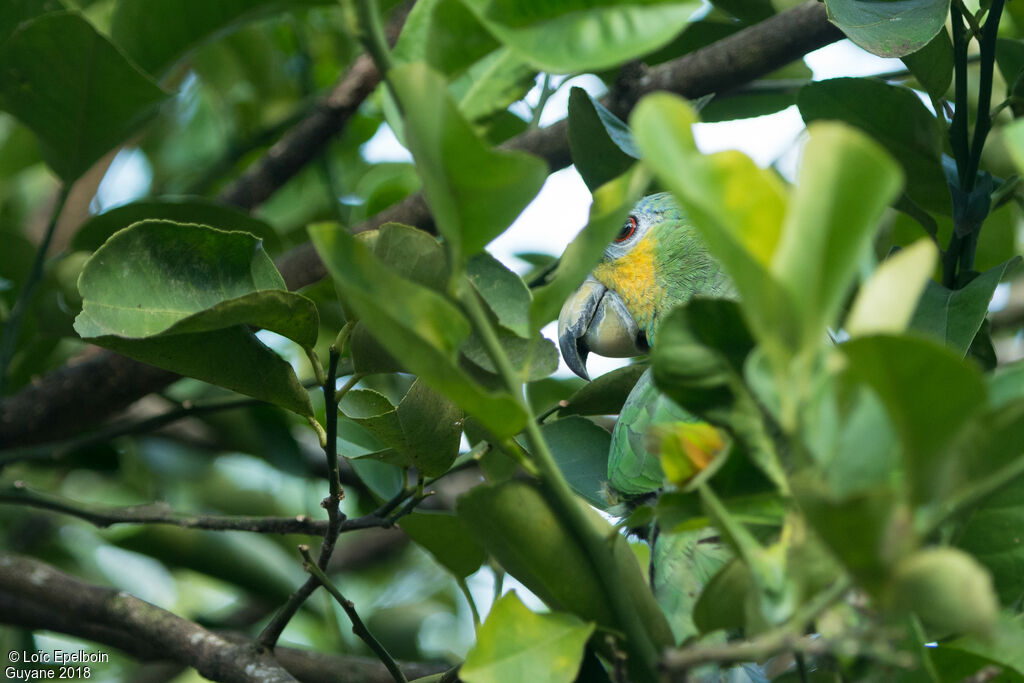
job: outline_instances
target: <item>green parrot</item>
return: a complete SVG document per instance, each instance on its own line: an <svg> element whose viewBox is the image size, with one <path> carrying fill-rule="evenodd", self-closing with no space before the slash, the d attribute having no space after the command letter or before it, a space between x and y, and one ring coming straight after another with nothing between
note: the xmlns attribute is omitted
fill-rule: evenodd
<svg viewBox="0 0 1024 683"><path fill-rule="evenodd" d="M602 259L578 290L563 304L558 323L558 342L568 368L584 379L589 379L585 365L588 352L611 357L627 357L645 354L657 341L658 326L671 309L698 295L735 298L732 282L706 249L697 231L669 193L646 196L637 203L614 241L606 248ZM631 497L660 489L664 478L659 460L649 445L656 426L698 421L655 388L650 368L643 373L625 403L613 432L608 467L609 484L617 492Z"/></svg>

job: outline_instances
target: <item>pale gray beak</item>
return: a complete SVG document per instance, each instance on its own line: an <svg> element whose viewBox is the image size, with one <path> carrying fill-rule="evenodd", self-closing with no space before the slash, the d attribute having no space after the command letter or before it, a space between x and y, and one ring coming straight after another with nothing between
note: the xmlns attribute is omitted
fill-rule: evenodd
<svg viewBox="0 0 1024 683"><path fill-rule="evenodd" d="M648 352L646 339L627 309L625 303L617 293L608 289L592 277L588 277L577 291L568 298L561 310L558 322L558 337L560 350L567 365L578 376L589 380L585 364L589 352L608 357L631 357Z"/></svg>

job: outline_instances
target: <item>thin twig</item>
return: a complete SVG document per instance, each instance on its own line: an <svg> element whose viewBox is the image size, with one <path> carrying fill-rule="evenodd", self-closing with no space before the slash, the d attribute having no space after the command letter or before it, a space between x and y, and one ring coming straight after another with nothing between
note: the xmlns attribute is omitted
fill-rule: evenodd
<svg viewBox="0 0 1024 683"><path fill-rule="evenodd" d="M328 520L316 520L306 515L291 517L230 516L186 514L175 512L165 503L161 502L125 507L89 506L28 488L22 481L16 481L11 485L0 489L0 503L28 506L65 514L82 519L100 528L121 524L158 524L189 528L222 531L244 531L269 534L302 534L322 537L328 528ZM395 523L391 516L372 513L360 517L340 520L339 534L363 529L380 527L389 528Z"/></svg>
<svg viewBox="0 0 1024 683"><path fill-rule="evenodd" d="M840 579L823 591L802 608L786 623L753 639L738 642L721 644L699 644L666 652L662 659L662 670L673 672L684 671L700 665L709 663L724 664L753 661L760 661L777 654L788 651L808 655L835 651L845 640L836 641L804 635L805 628L822 612L842 597L849 589L849 580Z"/></svg>
<svg viewBox="0 0 1024 683"><path fill-rule="evenodd" d="M321 585L330 592L346 613L352 623L353 631L378 657L392 675L396 683L407 683L407 679L394 659L386 649L372 634L358 615L353 603L345 598L340 591L327 577L311 556L307 546L301 545L299 550L304 559L304 569Z"/></svg>
<svg viewBox="0 0 1024 683"><path fill-rule="evenodd" d="M326 568L335 547L343 519L339 509L340 502L344 495L339 479L337 444L337 430L338 408L335 389L339 359L344 350L332 345L329 352L328 370L322 387L325 403L324 449L328 470L329 495L320 503L328 513L328 523L319 552L318 562L322 570ZM284 629L298 610L319 584L311 577L291 595L288 600L263 629L257 640L262 647L272 650Z"/></svg>
<svg viewBox="0 0 1024 683"><path fill-rule="evenodd" d="M0 339L0 396L2 396L10 363L14 354L24 314L43 275L43 267L61 214L72 187L71 183L64 183L60 189L43 238L37 249L28 277L23 285L11 310L10 316L3 326L3 333Z"/></svg>

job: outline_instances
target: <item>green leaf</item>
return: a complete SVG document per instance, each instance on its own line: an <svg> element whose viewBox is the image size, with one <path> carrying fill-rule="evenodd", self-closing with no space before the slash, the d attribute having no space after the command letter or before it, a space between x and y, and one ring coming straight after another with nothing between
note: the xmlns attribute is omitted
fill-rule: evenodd
<svg viewBox="0 0 1024 683"><path fill-rule="evenodd" d="M724 629L733 630L743 628L745 620L745 601L752 587L752 579L749 568L739 560L734 560L725 564L704 586L692 608L692 621L695 628L701 633L708 633L715 630Z"/></svg>
<svg viewBox="0 0 1024 683"><path fill-rule="evenodd" d="M583 548L535 485L519 480L508 480L496 485L477 486L459 498L456 511L471 533L504 568L553 609L567 611L607 628L619 629L597 575ZM672 640L670 629L651 594L636 558L625 539L583 501L579 501L597 530L609 540L607 561L615 563L623 583L619 588L629 597L655 643L666 647Z"/></svg>
<svg viewBox="0 0 1024 683"><path fill-rule="evenodd" d="M799 91L797 103L805 123L822 119L840 120L862 130L879 143L899 162L904 171L907 195L925 209L947 214L951 212L951 201L941 163L944 134L937 120L911 89L862 78L837 78L808 84ZM867 5L896 5L904 0L888 2L857 3Z"/></svg>
<svg viewBox="0 0 1024 683"><path fill-rule="evenodd" d="M312 415L310 400L287 363L256 339L249 326L261 327L285 336L308 349L316 343L318 319L315 305L307 298L284 290L284 282L258 240L247 233L225 232L204 226L182 225L165 221L144 221L115 234L85 265L79 283L84 307L75 322L75 331L92 342L169 370L194 377L276 404L303 415Z"/></svg>
<svg viewBox="0 0 1024 683"><path fill-rule="evenodd" d="M787 288L803 320L803 342L806 347L818 346L826 326L835 325L838 311L851 287L859 265L869 251L883 211L895 197L902 183L900 170L882 148L854 129L834 124L816 123L808 127L809 138L802 158L800 175L783 228L783 234L773 259L772 269L777 279Z"/></svg>
<svg viewBox="0 0 1024 683"><path fill-rule="evenodd" d="M573 87L570 93L568 109L568 138L574 164L589 189L593 191L627 171L640 156L627 125L594 99L583 88Z"/></svg>
<svg viewBox="0 0 1024 683"><path fill-rule="evenodd" d="M78 14L58 12L44 15L20 25L0 48L0 108L14 114L39 137L42 156L53 170L66 182L78 178L106 153L125 140L156 113L158 105L166 99L166 94L146 75L125 59L119 51Z"/></svg>
<svg viewBox="0 0 1024 683"><path fill-rule="evenodd" d="M566 400L567 405L559 410L561 415L605 415L618 414L637 381L647 368L646 364L635 363L614 370L603 375L584 385Z"/></svg>
<svg viewBox="0 0 1024 683"><path fill-rule="evenodd" d="M1012 94L1024 69L1024 41L1019 39L997 38L995 57L1000 72L1008 88L1008 94Z"/></svg>
<svg viewBox="0 0 1024 683"><path fill-rule="evenodd" d="M344 396L339 408L347 417L374 435L384 446L397 452L400 459L388 461L405 467L415 466L424 477L435 477L446 472L457 457L461 432L462 412L452 403L417 380L412 385L397 407L392 405L385 396L371 390L351 390Z"/></svg>
<svg viewBox="0 0 1024 683"><path fill-rule="evenodd" d="M435 237L422 230L399 223L385 223L378 229L357 234L357 238L370 246L374 255L399 275L413 282L443 294L448 283L449 271L444 250Z"/></svg>
<svg viewBox="0 0 1024 683"><path fill-rule="evenodd" d="M455 576L463 579L477 571L486 558L485 550L473 540L462 521L454 514L433 512L415 512L400 519L398 524L407 535L424 548L443 566Z"/></svg>
<svg viewBox="0 0 1024 683"><path fill-rule="evenodd" d="M263 240L265 248L276 252L280 247L280 239L272 227L265 222L233 207L207 199L197 197L193 198L171 199L164 198L139 201L117 207L92 217L77 230L71 242L71 247L75 249L95 250L117 231L142 220L158 219L180 223L194 223L217 226L224 230L248 232Z"/></svg>
<svg viewBox="0 0 1024 683"><path fill-rule="evenodd" d="M58 12L67 9L60 0L6 0L0 7L0 43L6 40L22 23L44 14L52 12Z"/></svg>
<svg viewBox="0 0 1024 683"><path fill-rule="evenodd" d="M852 337L881 333L900 333L908 327L919 300L937 264L938 254L933 242L926 238L922 238L909 247L894 254L880 265L859 291L843 326Z"/></svg>
<svg viewBox="0 0 1024 683"><path fill-rule="evenodd" d="M538 330L557 317L562 306L571 293L577 289L590 271L598 262L606 247L620 230L629 212L643 193L650 181L650 176L639 166L594 191L588 223L566 248L549 282L533 291L533 302L530 313L530 322L532 330Z"/></svg>
<svg viewBox="0 0 1024 683"><path fill-rule="evenodd" d="M954 60L952 43L948 32L943 25L934 37L923 48L902 57L904 63L929 95L937 100L944 97L952 83Z"/></svg>
<svg viewBox="0 0 1024 683"><path fill-rule="evenodd" d="M218 0L212 3L205 0L118 0L111 21L111 35L115 42L139 65L150 73L160 77L192 48L209 39L220 36L246 22L305 7L330 4L330 0Z"/></svg>
<svg viewBox="0 0 1024 683"><path fill-rule="evenodd" d="M949 0L891 0L884 2L866 2L862 0L827 0L826 5L830 21L837 26L854 42L869 52L882 57L902 57L917 51L928 43L944 25L950 6Z"/></svg>
<svg viewBox="0 0 1024 683"><path fill-rule="evenodd" d="M545 378L552 374L558 367L558 350L552 342L538 333L527 339L499 327L497 337L509 360L512 367L525 383ZM460 350L461 357L471 362L470 370L481 370L486 376L475 374L485 385L500 384L499 373L479 336L474 332Z"/></svg>
<svg viewBox="0 0 1024 683"><path fill-rule="evenodd" d="M1003 675L1013 672L1016 676L1015 680L1024 677L1024 623L1021 616L1003 613L989 637L967 636L944 642L939 645L939 650L949 650L976 655L1003 669Z"/></svg>
<svg viewBox="0 0 1024 683"><path fill-rule="evenodd" d="M989 376L989 395L991 405L998 407L1018 398L1024 398L1024 361L1019 361L999 367L994 373Z"/></svg>
<svg viewBox="0 0 1024 683"><path fill-rule="evenodd" d="M502 326L524 338L530 337L529 322L529 312L532 301L532 294L520 278L487 252L482 252L472 257L466 265L466 274L479 295L483 298Z"/></svg>
<svg viewBox="0 0 1024 683"><path fill-rule="evenodd" d="M497 0L462 0L496 38L517 52L539 70L555 73L585 72L610 68L641 56L666 44L679 33L700 5L694 2L651 2L623 5L607 0L592 2L573 0L530 4L501 2Z"/></svg>
<svg viewBox="0 0 1024 683"><path fill-rule="evenodd" d="M469 121L474 122L483 121L486 117L499 113L509 114L514 119L519 119L505 111L511 104L524 98L535 84L536 70L512 51L502 47L473 64L452 85L452 91L461 114Z"/></svg>
<svg viewBox="0 0 1024 683"><path fill-rule="evenodd" d="M460 0L422 0L415 3L406 20L391 57L398 62L426 62L434 69L446 75L459 73L498 48L499 44Z"/></svg>
<svg viewBox="0 0 1024 683"><path fill-rule="evenodd" d="M666 613L678 644L698 634L696 607L713 578L718 576L733 554L721 543L716 541L717 531L705 530L673 534L661 533L654 544L653 559L654 592L662 609ZM716 613L724 607L723 603L718 603L714 609ZM740 594L740 605L744 597Z"/></svg>
<svg viewBox="0 0 1024 683"><path fill-rule="evenodd" d="M986 317L990 301L996 288L1006 271L1020 262L1020 256L1014 258L981 274L961 289L951 290L933 281L928 282L911 322L911 328L924 333L947 345L963 356L967 351Z"/></svg>
<svg viewBox="0 0 1024 683"><path fill-rule="evenodd" d="M457 308L435 292L399 276L381 262L366 245L335 225L319 224L308 228L314 245L344 297L365 325L407 369L421 377L429 386L451 399L468 413L475 416L490 430L500 437L517 433L525 424L526 414L511 396L486 392L456 366L455 354L469 333L469 323Z"/></svg>
<svg viewBox="0 0 1024 683"><path fill-rule="evenodd" d="M790 295L770 273L770 265L779 241L788 198L783 184L773 172L758 168L751 159L734 150L707 156L698 153L690 128L697 120L695 112L684 100L672 95L658 93L643 98L633 112L631 126L646 163L652 167L689 215L712 253L731 277L743 301L744 313L760 339L770 344L777 353L788 353L799 346L799 328Z"/></svg>
<svg viewBox="0 0 1024 683"><path fill-rule="evenodd" d="M539 191L547 176L547 167L543 161L521 152L496 151L483 142L462 117L449 95L444 78L424 64L408 64L394 68L389 76L405 116L405 138L422 178L425 196L440 233L448 240L458 266L466 259L480 251L509 226Z"/></svg>
<svg viewBox="0 0 1024 683"><path fill-rule="evenodd" d="M608 454L611 436L606 430L581 417L572 416L541 425L541 432L564 477L574 491L593 506L603 509L608 505L605 492Z"/></svg>
<svg viewBox="0 0 1024 683"><path fill-rule="evenodd" d="M913 499L918 502L933 501L947 494L961 482L957 481L959 464L955 452L947 447L964 422L986 406L986 388L979 371L950 350L927 340L904 337L876 336L853 340L839 347L850 362L850 372L866 381L875 391L885 405L903 446L905 473Z"/></svg>
<svg viewBox="0 0 1024 683"><path fill-rule="evenodd" d="M792 478L792 489L808 523L840 561L867 590L873 592L881 590L889 576L891 565L901 554L913 548L917 541L906 518L908 513L900 504L898 494L892 484L880 486L852 495L835 495L825 483L805 474Z"/></svg>
<svg viewBox="0 0 1024 683"><path fill-rule="evenodd" d="M975 509L971 511L958 531L956 545L971 554L990 571L1000 602L1005 605L1016 605L1024 596L1024 576L1019 569L1024 559L1024 543L1019 531L1024 525L1024 479L1019 478L988 497Z"/></svg>
<svg viewBox="0 0 1024 683"><path fill-rule="evenodd" d="M501 597L494 605L484 624L480 627L476 644L468 654L459 672L459 677L467 683L504 683L510 681L529 681L539 683L572 683L583 659L584 647L594 629L593 623L586 623L571 615L561 613L535 614L525 607L513 591Z"/></svg>

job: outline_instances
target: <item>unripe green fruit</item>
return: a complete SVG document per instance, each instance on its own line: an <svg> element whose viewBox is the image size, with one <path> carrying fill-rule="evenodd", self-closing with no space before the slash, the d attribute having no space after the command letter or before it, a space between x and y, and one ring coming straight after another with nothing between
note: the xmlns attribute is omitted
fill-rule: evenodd
<svg viewBox="0 0 1024 683"><path fill-rule="evenodd" d="M967 553L954 548L943 547L918 551L900 562L896 568L892 585L893 606L911 611L917 614L930 637L939 638L949 635L964 633L983 634L991 630L998 617L999 606L988 571Z"/></svg>

